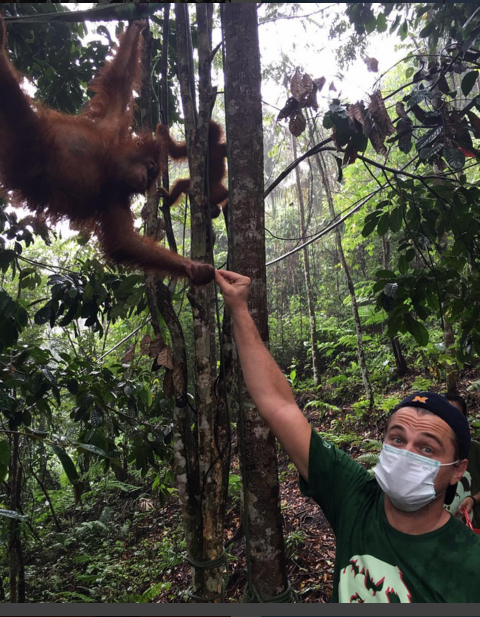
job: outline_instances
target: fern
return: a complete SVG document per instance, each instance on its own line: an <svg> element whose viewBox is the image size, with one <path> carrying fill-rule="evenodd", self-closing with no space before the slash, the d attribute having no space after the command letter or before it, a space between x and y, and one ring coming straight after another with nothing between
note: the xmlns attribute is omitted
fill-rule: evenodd
<svg viewBox="0 0 480 617"><path fill-rule="evenodd" d="M375 466L378 462L379 458L379 454L371 452L370 453L366 453L361 455L356 460L364 464L369 469Z"/></svg>

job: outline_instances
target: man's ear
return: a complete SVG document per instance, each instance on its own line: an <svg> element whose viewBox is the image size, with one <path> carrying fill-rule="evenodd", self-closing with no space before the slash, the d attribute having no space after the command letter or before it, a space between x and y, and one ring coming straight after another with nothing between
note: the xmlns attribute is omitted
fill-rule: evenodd
<svg viewBox="0 0 480 617"><path fill-rule="evenodd" d="M456 484L461 478L464 474L466 470L468 463L468 459L463 459L454 465L454 472L451 479L450 484Z"/></svg>

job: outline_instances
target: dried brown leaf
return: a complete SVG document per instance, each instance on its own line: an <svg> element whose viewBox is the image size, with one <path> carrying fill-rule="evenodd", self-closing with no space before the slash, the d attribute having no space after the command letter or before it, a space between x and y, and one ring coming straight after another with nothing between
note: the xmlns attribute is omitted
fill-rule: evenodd
<svg viewBox="0 0 480 617"><path fill-rule="evenodd" d="M289 125L289 129L292 134L296 137L300 136L306 128L306 121L305 117L301 111L298 111L295 115L291 117Z"/></svg>
<svg viewBox="0 0 480 617"><path fill-rule="evenodd" d="M300 68L297 67L293 76L290 83L290 90L294 98L299 101L301 97L300 93L302 89L302 76Z"/></svg>
<svg viewBox="0 0 480 617"><path fill-rule="evenodd" d="M395 128L391 121L386 109L380 90L376 90L371 96L371 100L368 109L374 121L380 136L384 138L395 133Z"/></svg>
<svg viewBox="0 0 480 617"><path fill-rule="evenodd" d="M294 97L290 97L287 101L283 109L279 113L277 117L277 121L290 117L294 113L299 109L299 103Z"/></svg>
<svg viewBox="0 0 480 617"><path fill-rule="evenodd" d="M158 333L155 339L150 343L149 356L153 358L157 356L166 345L165 341L160 333Z"/></svg>
<svg viewBox="0 0 480 617"><path fill-rule="evenodd" d="M403 118L404 119L409 119L409 118L405 110L404 104L401 102L397 102L396 105L396 111L399 117Z"/></svg>
<svg viewBox="0 0 480 617"><path fill-rule="evenodd" d="M314 84L316 85L318 93L319 92L320 92L325 84L326 83L326 79L325 77L321 77L321 78L314 79Z"/></svg>
<svg viewBox="0 0 480 617"><path fill-rule="evenodd" d="M179 365L176 365L173 371L173 384L175 391L178 396L183 395L184 391L184 386L185 386L184 382L183 373Z"/></svg>
<svg viewBox="0 0 480 617"><path fill-rule="evenodd" d="M378 60L372 57L368 58L369 57L365 58L364 57L364 61L367 66L368 71L371 72L378 72Z"/></svg>
<svg viewBox="0 0 480 617"><path fill-rule="evenodd" d="M128 363L132 361L134 359L135 355L135 351L136 345L135 345L130 349L129 349L122 359L123 364L124 363Z"/></svg>
<svg viewBox="0 0 480 617"><path fill-rule="evenodd" d="M140 345L141 356L142 355L149 355L150 351L150 344L152 340L150 335L146 334L142 339Z"/></svg>
<svg viewBox="0 0 480 617"><path fill-rule="evenodd" d="M300 106L305 106L305 103L313 89L314 85L312 78L306 73L302 75L301 70L297 68L293 77L291 81L291 90L293 97L302 105Z"/></svg>
<svg viewBox="0 0 480 617"><path fill-rule="evenodd" d="M374 127L372 121L371 114L367 112L364 116L363 131L366 137L369 138L372 131Z"/></svg>
<svg viewBox="0 0 480 617"><path fill-rule="evenodd" d="M359 102L347 106L347 112L349 117L352 121L355 127L355 120L363 126L365 122L365 119L363 111L363 104Z"/></svg>
<svg viewBox="0 0 480 617"><path fill-rule="evenodd" d="M347 166L355 162L357 155L357 150L353 145L352 141L350 141L347 146L345 150L345 152L343 160L343 166Z"/></svg>
<svg viewBox="0 0 480 617"><path fill-rule="evenodd" d="M307 107L314 109L316 112L318 109L318 104L316 94L316 89L313 89L306 100L304 106Z"/></svg>
<svg viewBox="0 0 480 617"><path fill-rule="evenodd" d="M382 139L380 136L376 127L373 127L369 134L369 138L375 151L382 156L387 156L387 151Z"/></svg>
<svg viewBox="0 0 480 617"><path fill-rule="evenodd" d="M174 363L171 351L169 347L165 346L160 352L157 356L156 361L159 366L164 366L168 369L173 370L174 366Z"/></svg>

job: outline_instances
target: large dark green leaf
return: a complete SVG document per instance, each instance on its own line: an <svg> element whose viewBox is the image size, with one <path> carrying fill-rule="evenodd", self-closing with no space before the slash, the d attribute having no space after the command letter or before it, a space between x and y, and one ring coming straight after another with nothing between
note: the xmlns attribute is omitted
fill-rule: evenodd
<svg viewBox="0 0 480 617"><path fill-rule="evenodd" d="M474 70L476 71L471 71L464 76L462 80L461 86L464 96L468 96L473 88L478 78L478 71Z"/></svg>
<svg viewBox="0 0 480 617"><path fill-rule="evenodd" d="M27 520L27 516L21 514L15 511L3 509L0 509L0 516L5 516L3 517L11 518L24 521Z"/></svg>
<svg viewBox="0 0 480 617"><path fill-rule="evenodd" d="M9 466L10 460L10 446L8 440L2 440L0 443L0 483L5 479L8 473Z"/></svg>
<svg viewBox="0 0 480 617"><path fill-rule="evenodd" d="M465 162L465 155L456 148L448 147L444 147L444 157L450 166L454 171L459 171L464 168Z"/></svg>
<svg viewBox="0 0 480 617"><path fill-rule="evenodd" d="M421 149L434 142L437 137L443 132L443 128L442 126L430 130L417 141L416 144L417 151L420 151Z"/></svg>
<svg viewBox="0 0 480 617"><path fill-rule="evenodd" d="M431 20L420 32L419 36L422 38L426 38L432 34L435 28L435 21Z"/></svg>
<svg viewBox="0 0 480 617"><path fill-rule="evenodd" d="M52 308L49 304L38 311L35 315L34 320L37 325L43 325L49 322L53 313Z"/></svg>
<svg viewBox="0 0 480 617"><path fill-rule="evenodd" d="M403 222L403 218L402 207L401 206L394 208L390 214L390 228L392 232L396 233L401 229Z"/></svg>
<svg viewBox="0 0 480 617"><path fill-rule="evenodd" d="M414 319L410 314L404 314L404 323L407 330L415 339L417 343L421 346L426 346L429 340L429 335L428 331L423 324Z"/></svg>
<svg viewBox="0 0 480 617"><path fill-rule="evenodd" d="M104 450L96 446L91 444L87 444L74 441L71 441L71 444L75 446L79 451L84 453L87 452L95 454L104 458L109 458L109 454Z"/></svg>
<svg viewBox="0 0 480 617"><path fill-rule="evenodd" d="M371 219L365 223L364 227L362 230L362 235L363 237L367 237L373 232L377 225L378 219L379 218L373 218Z"/></svg>
<svg viewBox="0 0 480 617"><path fill-rule="evenodd" d="M385 212L380 218L378 222L377 231L378 235L383 236L388 231L390 224L390 214L389 212Z"/></svg>
<svg viewBox="0 0 480 617"><path fill-rule="evenodd" d="M51 447L59 459L62 465L69 480L72 484L76 484L80 478L74 463L70 457L63 448L55 445L52 445Z"/></svg>

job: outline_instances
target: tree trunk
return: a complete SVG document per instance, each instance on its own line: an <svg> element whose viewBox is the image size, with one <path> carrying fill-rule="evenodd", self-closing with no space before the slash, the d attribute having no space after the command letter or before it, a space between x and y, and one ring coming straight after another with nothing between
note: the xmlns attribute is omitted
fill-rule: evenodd
<svg viewBox="0 0 480 617"><path fill-rule="evenodd" d="M223 556L223 531L225 511L225 467L230 466L227 454L228 428L226 415L218 404L214 388L216 376L215 307L215 288L213 283L201 288L191 288L188 295L193 314L197 421L198 453L200 489L201 527L195 532L203 537L200 554L191 555L194 585L194 600L223 602L223 562L215 567L209 564ZM210 208L205 191L205 174L207 155L209 122L215 96L211 85L211 66L212 58L211 37L213 4L196 4L196 15L198 39L199 107L197 113L190 24L187 5L176 4L177 50L180 88L184 113L190 177L191 223L191 259L203 262L213 263L213 249Z"/></svg>
<svg viewBox="0 0 480 617"><path fill-rule="evenodd" d="M456 362L455 339L452 323L448 322L443 311L442 321L443 335L446 355L452 357L452 362L445 362L446 386L448 392L457 392L458 370L458 366ZM446 233L442 238L444 246L444 250L448 249L449 239ZM434 180L434 185L443 185L443 180L439 178ZM442 172L434 162L433 168L435 174ZM443 301L443 307L445 307L449 297L445 297Z"/></svg>
<svg viewBox="0 0 480 617"><path fill-rule="evenodd" d="M231 248L231 266L233 270L248 275L252 280L249 308L263 341L268 345L268 321L266 291L265 246L264 230L265 224L264 195L261 74L256 4L223 4L222 8L225 42L225 87L227 130L227 141L229 145L229 244ZM249 577L246 600L253 602L271 599L286 590L287 580L279 494L278 471L275 442L272 433L259 415L243 385L239 415L239 446L244 487L244 526Z"/></svg>
<svg viewBox="0 0 480 617"><path fill-rule="evenodd" d="M309 260L308 247L303 248L305 282L307 301L307 305L309 317L311 346L313 379L315 387L320 384L319 356L317 346L316 319L310 274L310 264ZM305 210L300 175L299 165L295 167L297 191L299 203L301 226L301 230L302 244L306 237ZM292 141L294 160L297 160L297 143L296 138L292 135Z"/></svg>
<svg viewBox="0 0 480 617"><path fill-rule="evenodd" d="M344 272L351 301L357 339L357 355L361 372L366 399L368 400L370 408L372 408L374 403L373 391L371 387L364 350L363 341L363 332L358 311L358 308L354 286L343 250L340 229L338 225L335 229L338 255ZM335 218L335 212L330 184L330 180L327 174L323 158L321 154L317 154L316 159L318 164L326 194L331 217Z"/></svg>
<svg viewBox="0 0 480 617"><path fill-rule="evenodd" d="M23 551L21 537L21 522L17 519L11 518L8 524L8 532L7 555L9 571L9 577L10 603L25 603L25 577ZM20 456L19 437L18 433L14 433L13 438L12 449L9 470L9 486L10 492L9 509L21 513L21 500L22 472L20 462Z"/></svg>
<svg viewBox="0 0 480 617"><path fill-rule="evenodd" d="M390 341L396 364L396 372L398 377L402 377L406 375L408 371L408 366L405 358L402 349L398 336L389 339ZM383 269L389 269L390 265L390 243L386 235L382 236L383 260Z"/></svg>

